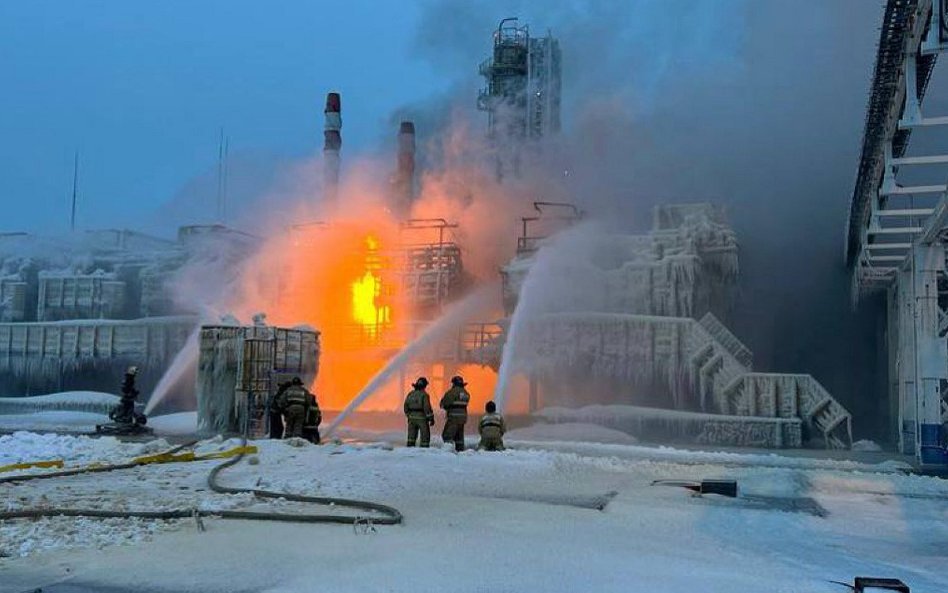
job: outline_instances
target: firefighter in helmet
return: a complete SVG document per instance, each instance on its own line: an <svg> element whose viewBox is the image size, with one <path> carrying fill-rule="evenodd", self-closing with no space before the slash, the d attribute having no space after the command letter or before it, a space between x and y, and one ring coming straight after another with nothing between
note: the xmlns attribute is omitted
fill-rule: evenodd
<svg viewBox="0 0 948 593"><path fill-rule="evenodd" d="M454 376L451 380L452 387L443 395L439 406L445 410L447 417L443 437L445 442L454 442L455 450L459 452L464 450L465 446L464 439L464 428L467 418L467 409L470 399L470 395L465 388L466 384L461 376Z"/></svg>
<svg viewBox="0 0 948 593"><path fill-rule="evenodd" d="M308 392L308 400L305 412L304 422L302 432L302 437L314 444L320 444L319 424L321 424L322 416L315 394Z"/></svg>
<svg viewBox="0 0 948 593"><path fill-rule="evenodd" d="M503 436L506 431L506 426L505 421L502 415L496 411L496 405L492 400L486 403L486 414L479 420L479 427L480 441L477 447L478 450L497 451L501 451L505 450L503 440Z"/></svg>
<svg viewBox="0 0 948 593"><path fill-rule="evenodd" d="M311 394L303 385L300 377L294 377L287 388L275 398L274 405L275 409L283 414L285 427L284 438L303 437L303 429L306 419L306 413Z"/></svg>
<svg viewBox="0 0 948 593"><path fill-rule="evenodd" d="M282 439L284 431L284 423L282 413L278 405L282 400L284 392L292 385L292 381L286 381L279 384L277 392L269 397L267 404L269 412L269 438L274 439Z"/></svg>
<svg viewBox="0 0 948 593"><path fill-rule="evenodd" d="M407 394L404 404L404 412L406 416L408 425L407 446L414 447L420 434L420 447L430 447L430 427L434 425L434 416L427 390L428 382L427 377L420 377L412 384L413 390Z"/></svg>

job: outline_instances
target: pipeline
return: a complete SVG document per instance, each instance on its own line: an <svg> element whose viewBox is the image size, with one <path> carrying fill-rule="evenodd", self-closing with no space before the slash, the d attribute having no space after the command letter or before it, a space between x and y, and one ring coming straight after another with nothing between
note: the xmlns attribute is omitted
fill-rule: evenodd
<svg viewBox="0 0 948 593"><path fill-rule="evenodd" d="M79 509L59 508L23 509L0 512L0 520L28 518L35 519L50 517L133 518L164 520L194 518L205 516L226 519L308 523L330 523L356 525L362 523L381 525L399 525L403 519L401 512L390 506L374 502L330 497L309 496L247 488L230 487L221 485L218 480L221 472L239 463L246 456L247 439L243 436L239 454L215 466L208 475L207 484L212 491L222 494L251 494L256 497L348 508L375 513L382 516L324 514L294 514L257 511L221 510L200 512L196 509L172 509L160 511L117 511L98 509ZM41 474L22 475L0 478L0 484L74 475L85 473L114 471L140 466L144 463L134 461L129 463L91 467ZM167 451L162 455L173 455L185 448L194 445L197 441L184 444Z"/></svg>

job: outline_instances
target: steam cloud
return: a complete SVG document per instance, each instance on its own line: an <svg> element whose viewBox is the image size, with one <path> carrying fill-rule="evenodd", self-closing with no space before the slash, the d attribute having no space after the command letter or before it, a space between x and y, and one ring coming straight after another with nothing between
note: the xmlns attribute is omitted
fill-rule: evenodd
<svg viewBox="0 0 948 593"><path fill-rule="evenodd" d="M441 70L459 72L463 81L489 50L489 33L503 17L517 15L538 35L550 28L563 49L563 132L557 146L549 148L539 175L557 182L562 193L615 224L642 229L648 227L650 206L662 202L711 200L726 205L742 245L741 297L733 324L737 334L754 350L757 368L811 373L854 413L856 429L879 432L885 373L874 346L881 330L879 301L870 300L852 312L848 272L842 260L843 233L857 160L881 12L880 3L855 0L801 3L793 0L670 1L656 0L617 3L523 0L514 3L435 0L429 3L417 36L416 52ZM444 113L473 102L472 95L439 98Z"/></svg>
<svg viewBox="0 0 948 593"><path fill-rule="evenodd" d="M566 0L470 3L462 0L428 1L419 26L414 51L445 75L449 92L395 109L383 137L391 144L399 118L415 119L419 137L420 194L415 216L448 216L462 225L459 232L468 267L479 277L488 279L510 253L517 218L532 199L571 199L616 227L646 229L655 203L708 200L725 204L742 244L742 287L733 330L753 348L758 369L811 373L856 414L856 427L875 432L881 398L884 370L875 355L878 304L870 301L854 313L850 307L848 273L842 262L843 231L857 158L881 10L878 3L853 0L801 3L796 0L752 1L645 0L612 4ZM537 35L550 28L563 48L563 133L527 168L523 178L499 187L485 163L482 141L485 119L474 110L475 65L488 55L491 32L501 18L515 14ZM266 203L318 204L311 167L304 163L283 175ZM361 175L382 187L392 166L390 153L386 161L362 164Z"/></svg>

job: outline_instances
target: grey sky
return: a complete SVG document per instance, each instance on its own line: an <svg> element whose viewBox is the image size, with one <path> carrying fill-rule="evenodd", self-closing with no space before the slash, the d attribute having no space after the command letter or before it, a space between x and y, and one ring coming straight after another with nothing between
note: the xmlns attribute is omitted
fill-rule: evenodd
<svg viewBox="0 0 948 593"><path fill-rule="evenodd" d="M301 155L321 149L323 100L327 90L341 90L345 104L345 151L356 152L378 137L378 129L391 109L444 87L427 62L410 56L419 8L411 3L358 0L342 2L160 1L6 1L0 3L0 197L6 205L0 230L67 229L73 150L81 150L81 223L84 227L137 226L157 205L171 198L190 178L215 169L220 125L227 129L233 154Z"/></svg>

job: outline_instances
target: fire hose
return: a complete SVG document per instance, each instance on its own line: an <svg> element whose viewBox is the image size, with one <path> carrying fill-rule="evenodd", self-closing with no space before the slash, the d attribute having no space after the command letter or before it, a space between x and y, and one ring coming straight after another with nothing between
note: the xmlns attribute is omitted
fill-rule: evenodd
<svg viewBox="0 0 948 593"><path fill-rule="evenodd" d="M106 465L95 465L53 472L38 474L17 475L5 477L0 477L0 484L9 483L13 483L43 479L72 476L87 473L93 473L108 472L125 469L129 469L146 464L138 459L127 463ZM175 447L166 451L160 455L170 456L175 454L186 448L191 447L200 441L190 441Z"/></svg>
<svg viewBox="0 0 948 593"><path fill-rule="evenodd" d="M374 502L332 497L310 496L248 488L223 486L217 481L221 472L236 465L246 456L247 439L243 436L239 454L213 467L207 478L207 485L213 491L220 494L250 494L257 498L270 499L281 499L289 501L355 509L371 514L332 514L282 513L263 511L222 510L202 511L195 509L175 509L148 511L119 511L99 509L39 508L0 511L0 520L27 518L32 519L52 517L135 518L162 520L194 518L204 516L228 519L306 523L366 524L387 525L401 524L403 517L401 512L390 506ZM0 484L76 475L84 473L107 472L137 467L144 464L138 460L127 463L98 466L38 474L22 475L0 478ZM165 454L172 455L197 443L193 441L168 450Z"/></svg>

